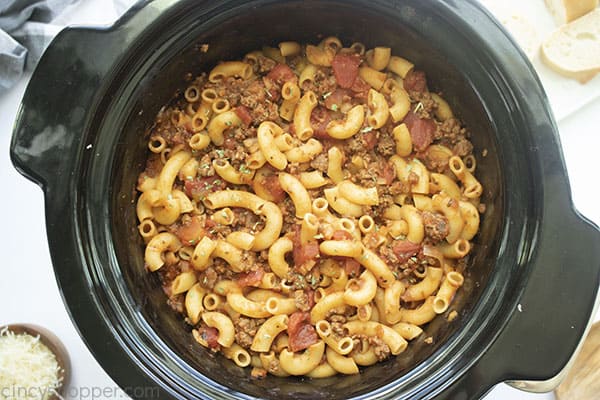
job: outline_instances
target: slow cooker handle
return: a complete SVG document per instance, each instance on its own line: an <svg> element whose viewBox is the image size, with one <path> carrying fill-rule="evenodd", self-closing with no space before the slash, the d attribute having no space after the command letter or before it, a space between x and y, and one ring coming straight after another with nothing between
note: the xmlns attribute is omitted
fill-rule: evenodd
<svg viewBox="0 0 600 400"><path fill-rule="evenodd" d="M98 102L106 95L102 88L124 51L165 10L177 0L154 1L146 0L137 3L109 28L66 28L57 35L43 55L27 87L14 125L10 151L11 159L18 172L46 189L54 187L54 181L58 184L56 189L67 184L83 151L94 151L92 145L81 143L93 120L94 114L89 110L96 110Z"/></svg>
<svg viewBox="0 0 600 400"><path fill-rule="evenodd" d="M538 250L532 256L532 270L527 280L521 283L521 296L508 306L513 307L512 315L496 340L474 366L448 389L442 397L446 399L463 398L480 398L495 384L503 381L522 390L533 392L545 392L553 390L560 382L589 330L598 302L600 279L600 229L580 215L569 204L557 214L550 214L540 230ZM548 206L556 212L561 209L560 203Z"/></svg>

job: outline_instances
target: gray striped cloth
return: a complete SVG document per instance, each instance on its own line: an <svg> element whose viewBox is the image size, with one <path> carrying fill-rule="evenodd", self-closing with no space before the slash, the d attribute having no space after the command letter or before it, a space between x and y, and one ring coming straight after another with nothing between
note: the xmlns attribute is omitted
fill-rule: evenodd
<svg viewBox="0 0 600 400"><path fill-rule="evenodd" d="M81 0L0 0L0 95L14 85L20 78L25 70L32 70L38 62L44 51L54 37L64 26L55 22L58 16L70 6ZM133 4L135 0L114 0L115 11L120 15ZM99 4L105 0L97 0Z"/></svg>

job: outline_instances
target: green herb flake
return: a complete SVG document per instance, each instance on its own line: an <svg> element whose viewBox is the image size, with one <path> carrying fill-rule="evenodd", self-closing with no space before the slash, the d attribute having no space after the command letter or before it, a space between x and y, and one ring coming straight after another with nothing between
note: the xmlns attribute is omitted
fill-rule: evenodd
<svg viewBox="0 0 600 400"><path fill-rule="evenodd" d="M225 125L230 126L232 125L232 122L231 121L227 121L226 120Z"/></svg>
<svg viewBox="0 0 600 400"><path fill-rule="evenodd" d="M334 111L338 111L338 106L337 104L333 104L331 107L332 110Z"/></svg>
<svg viewBox="0 0 600 400"><path fill-rule="evenodd" d="M245 164L241 164L240 169L239 169L241 173L246 174L251 174L252 172Z"/></svg>

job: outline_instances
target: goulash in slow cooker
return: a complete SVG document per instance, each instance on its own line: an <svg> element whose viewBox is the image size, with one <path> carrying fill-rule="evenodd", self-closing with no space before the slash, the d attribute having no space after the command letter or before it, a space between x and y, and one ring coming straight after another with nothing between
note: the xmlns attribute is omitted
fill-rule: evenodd
<svg viewBox="0 0 600 400"><path fill-rule="evenodd" d="M403 352L410 341L423 334L423 326L440 314L449 322L458 315L451 302L462 284L472 239L479 230L482 186L474 176L476 161L469 135L440 94L429 92L425 73L387 47L367 49L359 42L345 48L339 39L329 36L315 46L289 42L249 53L240 61L225 61L196 77L161 111L149 131L147 164L139 178L137 211L139 231L145 242L145 263L148 270L159 274L169 305L193 327L190 339L232 360L241 367L251 366L253 377L299 375L314 377L359 373L359 369Z"/></svg>

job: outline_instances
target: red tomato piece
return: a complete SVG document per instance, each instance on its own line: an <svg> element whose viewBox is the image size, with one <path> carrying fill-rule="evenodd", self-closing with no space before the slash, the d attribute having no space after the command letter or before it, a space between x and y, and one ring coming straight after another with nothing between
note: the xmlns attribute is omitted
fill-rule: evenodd
<svg viewBox="0 0 600 400"><path fill-rule="evenodd" d="M295 267L298 268L305 264L306 262L317 259L319 255L319 243L315 240L311 240L304 244L301 243L300 232L301 230L300 225L295 224L292 228L293 234L292 238L293 244L293 258Z"/></svg>
<svg viewBox="0 0 600 400"><path fill-rule="evenodd" d="M264 275L265 271L261 268L258 269L239 274L236 279L236 283L241 287L252 286L257 286L261 281Z"/></svg>
<svg viewBox="0 0 600 400"><path fill-rule="evenodd" d="M409 92L417 92L421 93L427 90L427 85L426 76L424 72L419 70L411 70L406 76L403 83L405 90Z"/></svg>
<svg viewBox="0 0 600 400"><path fill-rule="evenodd" d="M314 130L313 134L315 138L324 139L331 137L327 134L326 128L331 120L331 116L328 110L321 106L317 106L312 110L310 121L312 126Z"/></svg>
<svg viewBox="0 0 600 400"><path fill-rule="evenodd" d="M350 277L357 277L360 273L361 266L359 262L354 259L350 258L346 258L345 262L344 267L346 274Z"/></svg>
<svg viewBox="0 0 600 400"><path fill-rule="evenodd" d="M318 341L318 337L314 328L310 323L310 313L298 311L290 315L287 329L289 340L289 347L292 352L296 352L304 350Z"/></svg>
<svg viewBox="0 0 600 400"><path fill-rule="evenodd" d="M193 245L197 243L200 239L206 235L206 231L204 229L204 225L200 216L194 216L188 221L180 226L176 229L175 234L180 240L184 245Z"/></svg>
<svg viewBox="0 0 600 400"><path fill-rule="evenodd" d="M334 240L348 240L352 239L352 234L345 230L340 230L342 229L334 231L332 238Z"/></svg>
<svg viewBox="0 0 600 400"><path fill-rule="evenodd" d="M400 263L404 263L414 256L418 254L421 249L421 245L413 243L407 240L397 240L392 246L392 250L398 259Z"/></svg>
<svg viewBox="0 0 600 400"><path fill-rule="evenodd" d="M285 191L281 188L278 177L277 175L270 175L265 177L262 183L265 188L273 198L273 201L277 203L283 201L286 195Z"/></svg>
<svg viewBox="0 0 600 400"><path fill-rule="evenodd" d="M384 162L381 169L381 173L383 178L384 178L386 185L390 185L392 183L396 176L396 171L394 167L391 163L387 162Z"/></svg>
<svg viewBox="0 0 600 400"><path fill-rule="evenodd" d="M239 106L234 108L234 111L239 118L241 119L244 124L244 125L248 126L252 123L252 118L249 111L247 107L246 107L242 105Z"/></svg>
<svg viewBox="0 0 600 400"><path fill-rule="evenodd" d="M318 242L313 240L306 243L298 246L294 246L293 253L294 263L297 268L309 261L318 259L319 253L319 246Z"/></svg>
<svg viewBox="0 0 600 400"><path fill-rule="evenodd" d="M278 63L267 75L266 77L280 85L282 85L286 82L291 81L297 83L298 79L296 75L292 69L288 65L284 64Z"/></svg>
<svg viewBox="0 0 600 400"><path fill-rule="evenodd" d="M210 348L215 349L219 347L218 340L218 331L216 328L210 327L203 327L205 328L200 328L199 327L198 332L200 335L207 343Z"/></svg>
<svg viewBox="0 0 600 400"><path fill-rule="evenodd" d="M358 77L355 81L351 88L352 92L354 92L354 97L358 99L361 99L366 100L368 96L368 93L371 88L371 86L365 82L362 78Z"/></svg>
<svg viewBox="0 0 600 400"><path fill-rule="evenodd" d="M403 121L406 125L409 131L414 148L418 152L423 151L432 143L436 129L435 122L431 119L422 119L411 110L406 116Z"/></svg>
<svg viewBox="0 0 600 400"><path fill-rule="evenodd" d="M365 148L370 151L374 148L377 142L377 135L376 131L370 131L363 134L363 140L365 143Z"/></svg>
<svg viewBox="0 0 600 400"><path fill-rule="evenodd" d="M332 67L334 75L339 86L343 88L351 88L353 85L358 75L358 68L360 64L360 57L355 54L337 54L332 61Z"/></svg>

